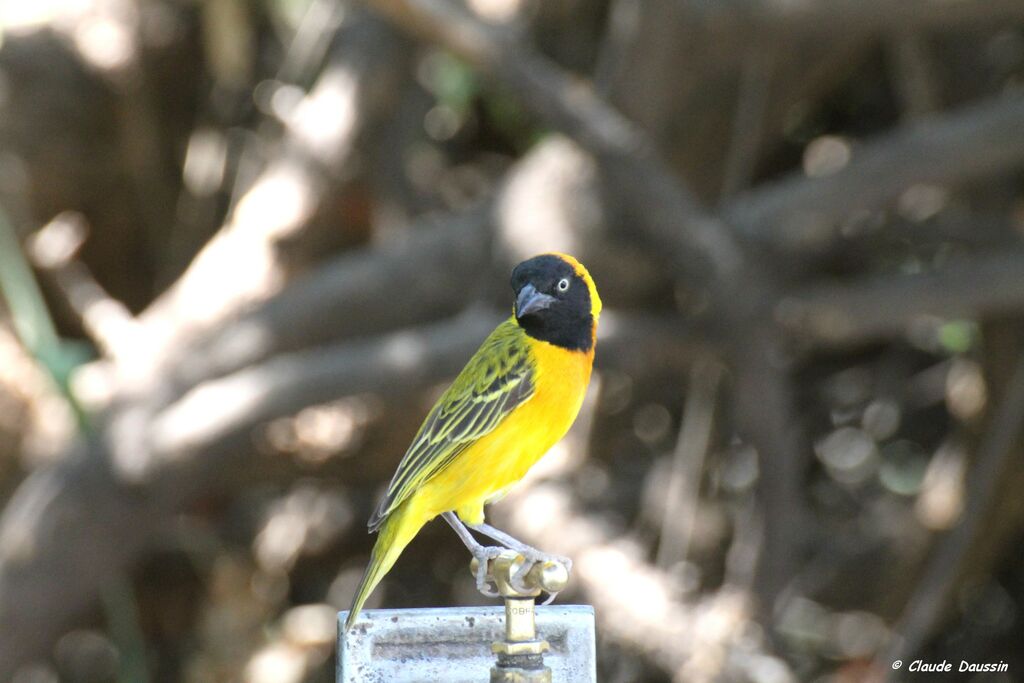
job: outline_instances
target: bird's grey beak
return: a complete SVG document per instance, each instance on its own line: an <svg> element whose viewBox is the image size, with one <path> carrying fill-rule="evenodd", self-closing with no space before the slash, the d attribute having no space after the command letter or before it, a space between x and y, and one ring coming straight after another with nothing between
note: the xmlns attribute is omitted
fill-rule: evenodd
<svg viewBox="0 0 1024 683"><path fill-rule="evenodd" d="M555 302L555 297L537 291L535 287L531 284L526 284L518 293L516 304L516 318L522 318L530 314L547 308Z"/></svg>

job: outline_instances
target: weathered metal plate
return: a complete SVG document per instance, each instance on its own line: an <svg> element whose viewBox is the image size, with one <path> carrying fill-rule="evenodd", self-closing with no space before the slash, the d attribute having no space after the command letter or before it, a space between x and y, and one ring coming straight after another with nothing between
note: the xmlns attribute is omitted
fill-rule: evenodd
<svg viewBox="0 0 1024 683"><path fill-rule="evenodd" d="M504 610L502 606L456 608L365 610L347 637L341 629L348 611L339 613L338 683L487 683L494 660L490 643L503 638ZM537 633L549 642L552 650L544 656L545 664L551 668L553 683L594 683L596 679L596 663L594 613L591 606L556 605L536 608Z"/></svg>

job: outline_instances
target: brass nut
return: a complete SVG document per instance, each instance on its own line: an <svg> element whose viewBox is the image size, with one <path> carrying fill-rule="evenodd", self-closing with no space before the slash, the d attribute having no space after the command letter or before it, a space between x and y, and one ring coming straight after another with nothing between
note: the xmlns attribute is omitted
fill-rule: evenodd
<svg viewBox="0 0 1024 683"><path fill-rule="evenodd" d="M490 675L490 683L552 683L552 674L550 668L546 667L539 670L515 669L517 668L508 669L497 667L492 667Z"/></svg>

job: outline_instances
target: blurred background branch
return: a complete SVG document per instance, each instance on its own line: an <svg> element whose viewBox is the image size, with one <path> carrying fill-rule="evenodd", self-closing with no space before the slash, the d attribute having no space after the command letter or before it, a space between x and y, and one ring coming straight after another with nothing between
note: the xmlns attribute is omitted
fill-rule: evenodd
<svg viewBox="0 0 1024 683"><path fill-rule="evenodd" d="M514 263L543 250L571 251L590 267L605 299L594 385L575 430L493 514L529 542L576 558L578 569L566 598L598 607L602 681L858 681L886 675L891 657L1005 661L1020 671L1024 572L1016 551L1024 534L1020 359L1024 351L1024 175L1024 9L1018 1L963 2L514 0L214 0L195 4L157 0L0 2L0 590L0 681L330 681L334 610L347 606L370 547L362 523L437 392L510 306L505 281ZM429 525L373 598L391 605L476 604L457 540Z"/></svg>

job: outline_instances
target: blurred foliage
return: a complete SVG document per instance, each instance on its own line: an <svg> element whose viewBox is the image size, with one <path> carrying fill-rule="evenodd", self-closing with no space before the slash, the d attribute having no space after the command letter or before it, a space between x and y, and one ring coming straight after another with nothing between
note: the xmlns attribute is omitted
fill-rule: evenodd
<svg viewBox="0 0 1024 683"><path fill-rule="evenodd" d="M0 299L6 302L10 315L11 324L23 344L53 379L73 408L84 426L87 420L70 389L69 383L72 372L95 355L87 341L64 341L59 338L49 311L30 268L21 251L17 237L2 208L0 208Z"/></svg>
<svg viewBox="0 0 1024 683"><path fill-rule="evenodd" d="M170 0L0 3L0 205L0 379L0 505L41 475L76 461L84 445L114 444L88 456L130 470L135 452L163 439L201 440L239 413L244 435L219 448L244 460L192 488L207 455L184 474L162 461L178 489L153 497L159 519L87 607L62 616L53 644L18 667L16 682L331 681L335 610L347 608L370 546L362 523L440 386L429 370L408 379L401 364L421 351L423 325L450 322L452 313L507 310L503 273L507 234L531 248L561 238L566 223L611 302L588 421L494 517L538 543L562 539L536 519L593 543L572 550L622 570L615 591L595 589L584 570L562 598L599 606L601 681L856 681L887 648L927 577L934 552L974 506L992 504L977 535L959 551L955 581L917 650L922 657L1012 662L1010 680L1024 669L1024 575L1019 466L1001 472L993 489L972 497L971 486L1024 345L1021 309L1003 304L912 315L882 332L832 344L820 340L900 301L886 291L824 322L825 334L809 323L776 346L756 334L730 339L714 298L675 283L626 208L594 161L554 133L524 98L446 49L401 36L348 3L316 0L174 2ZM743 19L685 14L703 3L477 0L466 4L596 89L646 130L655 152L701 201L728 214L735 201L847 170L876 139L968 103L1019 89L1024 79L1024 31L968 3L977 20L924 22L906 34L866 22L810 29L800 14ZM1020 164L994 164L992 178L911 183L896 199L845 215L835 243L786 252L758 243L749 247L785 300L822 286L839 295L914 276L941 278L945 268L1020 249L1024 210ZM367 607L478 604L459 543L442 524L432 524L418 538ZM334 301L306 296L316 328L274 330L275 354L201 381L204 364L231 363L265 340L251 317L278 296L319 276L381 293L345 338L332 338ZM763 348L790 381L791 429L802 436L786 463L767 462L743 426L744 368L718 364L733 348ZM760 509L766 481L791 474L808 529L793 528L792 567L779 608L757 610ZM244 418L267 398L260 372L286 379L307 357L323 360L322 373L373 361L366 348L393 352L377 389L350 391ZM21 249L55 216L69 209L83 214L90 230L68 280ZM622 349L614 340L652 318L659 345ZM63 397L98 426L93 439L83 439ZM428 240L452 226L463 230L447 253ZM114 488L145 500L147 473ZM778 229L811 230L815 217L797 216ZM754 414L770 414L778 395L765 392ZM155 341L130 336L146 325L168 335ZM411 314L400 298L435 296ZM211 278L188 280L205 262L218 264ZM323 346L355 354L332 366ZM170 378L156 390L144 382L163 371ZM164 399L175 403L157 415L143 412ZM107 324L119 345L93 336ZM94 296L84 307L68 283ZM1019 463L1020 435L1008 439ZM189 346L206 333L218 343ZM987 299L1006 302L1005 286Z"/></svg>

